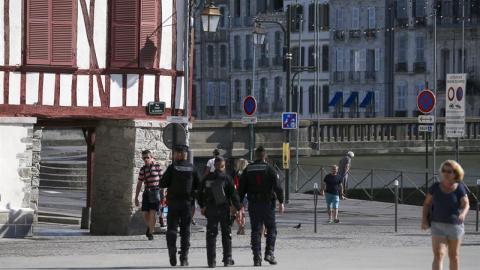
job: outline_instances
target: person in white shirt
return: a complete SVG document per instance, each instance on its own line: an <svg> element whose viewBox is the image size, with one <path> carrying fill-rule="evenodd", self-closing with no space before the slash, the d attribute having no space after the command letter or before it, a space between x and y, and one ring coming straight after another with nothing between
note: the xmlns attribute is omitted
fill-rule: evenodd
<svg viewBox="0 0 480 270"><path fill-rule="evenodd" d="M205 168L204 173L204 177L208 175L210 172L214 172L215 171L214 162L216 157L220 155L219 151L218 149L214 149L212 153L213 154L213 158L209 159Z"/></svg>

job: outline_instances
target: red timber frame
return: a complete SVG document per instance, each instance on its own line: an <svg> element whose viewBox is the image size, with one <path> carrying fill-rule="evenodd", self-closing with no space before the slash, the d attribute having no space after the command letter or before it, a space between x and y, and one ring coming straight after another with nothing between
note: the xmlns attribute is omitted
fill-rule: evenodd
<svg viewBox="0 0 480 270"><path fill-rule="evenodd" d="M28 0L22 0L22 33L18 33L22 35L22 65L18 66L9 64L9 56L10 52L9 43L10 24L9 3L13 0L4 0L5 56L5 65L0 67L0 71L4 71L4 84L0 91L4 98L4 102L0 106L0 116L25 116L49 119L140 119L163 120L170 115L183 115L185 110L175 109L175 95L177 87L177 79L184 76L184 71L176 70L177 48L177 35L183 35L177 32L177 27L172 28L172 69L164 69L158 68L160 54L156 53L154 63L154 68L111 68L112 8L114 0L108 0L107 27L106 68L99 68L93 35L94 25L95 1L105 1L103 0L90 0L90 5L87 10L86 0L78 0L82 18L77 18L77 24L84 23L90 52L90 69L81 69L71 66L27 65L26 46L27 4ZM171 96L171 108L167 108L165 115L149 115L146 107L142 105L144 78L146 74L155 76L155 101L160 101L160 76L171 76L172 81ZM110 78L112 74L121 74L123 81L123 107L110 107ZM37 105L26 104L26 72L35 72L39 74L38 97ZM44 73L55 73L55 95L54 106L46 106L42 104ZM60 92L60 78L61 74L72 74L72 87L71 106L59 106ZM135 74L139 76L138 88L138 106L126 106L126 83L128 74ZM77 75L89 75L89 96L88 107L77 106ZM11 72L21 72L20 95L20 105L9 105L9 76ZM94 83L98 85L101 106L97 107L93 106ZM177 18L175 10L178 0L171 0L173 8L172 24L175 26L181 18ZM162 0L158 0L157 5L158 15L158 22L162 22ZM162 30L160 25L157 30L157 45L161 46L161 34ZM190 58L193 54L193 30L191 31ZM189 88L192 89L192 75L190 75ZM192 91L189 91L188 100L192 100ZM105 84L102 83L101 75L105 75ZM190 70L193 71L193 61L190 61ZM189 102L189 112L191 112L191 102ZM78 35L76 26L74 36ZM72 48L76 55L76 48ZM79 12L75 9L75 15Z"/></svg>

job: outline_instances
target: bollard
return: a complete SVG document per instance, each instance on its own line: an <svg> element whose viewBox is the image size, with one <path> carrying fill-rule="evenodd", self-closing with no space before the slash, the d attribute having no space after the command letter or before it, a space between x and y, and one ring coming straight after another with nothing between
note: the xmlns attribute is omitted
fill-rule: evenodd
<svg viewBox="0 0 480 270"><path fill-rule="evenodd" d="M398 186L399 184L398 180L396 180L394 181L395 191L395 232L397 232L397 227L398 211Z"/></svg>
<svg viewBox="0 0 480 270"><path fill-rule="evenodd" d="M476 232L478 232L479 228L479 206L480 184L480 179L477 179L476 194Z"/></svg>
<svg viewBox="0 0 480 270"><path fill-rule="evenodd" d="M314 233L317 233L317 210L318 192L318 184L316 183L314 183L314 191L313 189L314 197Z"/></svg>

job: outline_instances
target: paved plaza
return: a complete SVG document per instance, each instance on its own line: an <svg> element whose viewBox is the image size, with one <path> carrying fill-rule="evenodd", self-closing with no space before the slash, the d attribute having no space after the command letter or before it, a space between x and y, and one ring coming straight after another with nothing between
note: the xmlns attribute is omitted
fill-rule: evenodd
<svg viewBox="0 0 480 270"><path fill-rule="evenodd" d="M264 261L261 266L273 269L430 269L432 257L429 232L420 230L421 206L399 205L399 213L397 233L394 224L394 204L355 200L342 201L340 205L340 224L326 224L325 201L321 196L318 202L317 234L314 231L313 195L291 194L291 201L286 207L285 214L277 217L278 229L277 244L275 254L279 265L271 266ZM43 223L37 226L34 238L18 239L0 239L0 269L160 269L171 268L168 261L165 238L163 234L157 234L154 241L148 241L144 235L134 236L94 236L76 226ZM460 261L461 269L480 269L480 233L475 232L475 212L470 210L465 227L467 232L460 253ZM190 264L189 269L203 269L207 267L205 243L205 228L206 220L200 216L195 216L200 225L192 227L192 242L189 259ZM247 235L241 236L236 235L236 224L233 229L233 256L236 264L232 268L253 269L253 262L249 244L248 227ZM217 267L223 267L220 245L217 251ZM292 228L301 222L300 229ZM444 267L448 270L448 259Z"/></svg>

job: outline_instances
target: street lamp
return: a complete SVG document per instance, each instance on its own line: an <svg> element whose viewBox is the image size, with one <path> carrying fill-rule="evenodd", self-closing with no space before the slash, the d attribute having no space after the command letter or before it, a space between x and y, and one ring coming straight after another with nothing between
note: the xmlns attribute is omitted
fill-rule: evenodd
<svg viewBox="0 0 480 270"><path fill-rule="evenodd" d="M253 39L254 45L263 45L266 35L266 30L260 25L254 27L253 34Z"/></svg>
<svg viewBox="0 0 480 270"><path fill-rule="evenodd" d="M290 45L291 21L291 10L290 5L286 5L286 18L287 18L285 27L282 23L276 21L262 20L255 20L255 23L271 23L279 25L284 35L284 70L286 73L286 111L289 112L290 110L290 95L291 90L290 85L291 69L291 65L292 57ZM285 171L285 202L289 204L290 173L288 167ZM285 135L285 143L289 145L290 137L290 130L286 128ZM290 157L287 158L290 159Z"/></svg>
<svg viewBox="0 0 480 270"><path fill-rule="evenodd" d="M216 32L221 15L219 11L218 7L214 6L214 4L212 0L209 5L203 8L201 16L203 29L204 32L212 33Z"/></svg>

